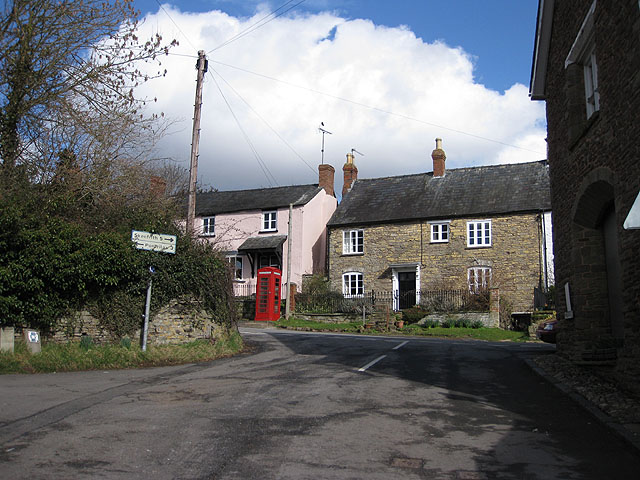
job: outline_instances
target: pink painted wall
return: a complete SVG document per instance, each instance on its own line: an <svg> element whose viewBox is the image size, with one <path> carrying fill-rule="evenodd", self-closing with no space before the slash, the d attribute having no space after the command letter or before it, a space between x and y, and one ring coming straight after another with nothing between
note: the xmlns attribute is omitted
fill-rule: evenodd
<svg viewBox="0 0 640 480"><path fill-rule="evenodd" d="M324 273L326 262L326 225L337 206L337 198L327 195L323 190L304 206L293 207L291 245L291 282L296 284L300 290L303 274ZM247 238L255 236L288 235L289 208L277 209L277 231L261 233L262 225L262 210L248 211L215 215L215 230L213 236L202 236L203 239L212 243L222 252L234 252ZM255 278L251 278L251 267L247 257L243 255L243 282L236 282L236 293L241 294L243 289L255 290ZM283 245L283 284L286 281L288 239ZM195 222L196 231L202 232L203 220L200 216ZM286 291L283 287L283 298Z"/></svg>

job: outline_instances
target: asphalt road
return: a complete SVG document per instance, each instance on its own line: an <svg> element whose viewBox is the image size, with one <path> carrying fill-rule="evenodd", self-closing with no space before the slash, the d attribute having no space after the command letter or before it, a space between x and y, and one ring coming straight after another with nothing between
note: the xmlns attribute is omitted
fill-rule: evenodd
<svg viewBox="0 0 640 480"><path fill-rule="evenodd" d="M253 345L253 353L204 364L143 370L0 376L0 478L234 479L636 479L640 470L640 456L595 420L584 409L531 371L522 358L550 352L548 345L314 334L242 329L245 339Z"/></svg>

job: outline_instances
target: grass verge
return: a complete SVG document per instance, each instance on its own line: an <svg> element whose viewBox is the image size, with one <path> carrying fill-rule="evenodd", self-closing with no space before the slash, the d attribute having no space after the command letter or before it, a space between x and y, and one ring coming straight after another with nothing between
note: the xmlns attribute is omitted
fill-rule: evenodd
<svg viewBox="0 0 640 480"><path fill-rule="evenodd" d="M42 346L42 351L38 354L31 354L23 342L16 342L14 353L0 352L0 374L19 373L44 373L86 370L104 370L162 366L204 362L232 355L242 350L244 346L241 336L237 332L233 332L226 338L217 340L213 343L207 340L199 340L179 345L149 345L144 353L138 345L83 345L77 342L64 344L47 343Z"/></svg>
<svg viewBox="0 0 640 480"><path fill-rule="evenodd" d="M465 328L423 327L416 324L408 325L401 329L394 328L389 331L382 329L363 329L361 321L354 322L338 323L312 322L292 317L288 320L282 318L273 324L281 328L315 331L326 331L348 333L383 334L426 336L444 338L452 338L473 339L491 341L506 341L523 342L531 339L526 332L509 331L496 328Z"/></svg>

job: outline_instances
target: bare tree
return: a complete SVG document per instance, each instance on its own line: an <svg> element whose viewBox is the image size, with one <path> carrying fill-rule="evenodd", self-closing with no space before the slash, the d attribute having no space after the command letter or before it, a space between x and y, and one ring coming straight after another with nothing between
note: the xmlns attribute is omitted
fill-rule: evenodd
<svg viewBox="0 0 640 480"><path fill-rule="evenodd" d="M159 35L146 39L139 39L136 35L138 24L131 0L5 0L0 16L0 156L2 173L9 174L19 165L29 169L32 180L45 183L54 178L61 152L72 152L76 169L82 171L85 185L92 184L94 190L104 190L106 184L123 175L130 167L141 168L163 128L159 118L143 116L145 100L134 97L135 87L152 78L164 74L159 60L176 41L164 45ZM157 64L153 74L146 73L141 69L143 62Z"/></svg>

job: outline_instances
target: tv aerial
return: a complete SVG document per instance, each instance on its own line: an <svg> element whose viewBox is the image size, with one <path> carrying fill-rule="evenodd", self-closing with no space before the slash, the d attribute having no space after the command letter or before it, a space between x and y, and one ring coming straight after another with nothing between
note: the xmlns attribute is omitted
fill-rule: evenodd
<svg viewBox="0 0 640 480"><path fill-rule="evenodd" d="M351 148L351 154L353 155L355 153L360 154L358 155L363 156L365 155L354 148Z"/></svg>
<svg viewBox="0 0 640 480"><path fill-rule="evenodd" d="M324 122L321 122L319 128L318 126L318 131L322 133L322 138L321 159L321 164L325 163L324 162L324 150L325 134L327 134L331 135L332 133L324 128Z"/></svg>

